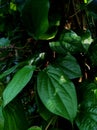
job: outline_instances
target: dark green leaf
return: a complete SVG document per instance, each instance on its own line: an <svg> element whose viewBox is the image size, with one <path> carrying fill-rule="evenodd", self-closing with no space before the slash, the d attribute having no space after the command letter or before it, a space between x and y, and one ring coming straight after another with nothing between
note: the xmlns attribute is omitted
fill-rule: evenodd
<svg viewBox="0 0 97 130"><path fill-rule="evenodd" d="M53 118L53 114L46 108L38 97L37 98L37 104L39 113L43 119L47 121L51 119L52 116Z"/></svg>
<svg viewBox="0 0 97 130"><path fill-rule="evenodd" d="M16 65L11 68L7 70L0 75L0 79L1 79L6 76L13 72L19 65Z"/></svg>
<svg viewBox="0 0 97 130"><path fill-rule="evenodd" d="M60 70L51 66L48 66L45 70L40 72L38 76L37 83L37 90L40 98L43 103L47 109L53 113L63 117L71 121L72 123L76 115L77 111L77 101L75 88L73 83L70 81L69 80Z"/></svg>
<svg viewBox="0 0 97 130"><path fill-rule="evenodd" d="M67 50L63 48L60 42L61 41L52 41L54 42L49 42L49 44L52 50L60 54L66 54L67 52Z"/></svg>
<svg viewBox="0 0 97 130"><path fill-rule="evenodd" d="M82 84L80 90L80 94L81 98L79 106L79 112L76 119L77 126L78 126L80 130L96 130L97 128L97 117L96 119L97 115L97 85L94 83L87 83L89 82Z"/></svg>
<svg viewBox="0 0 97 130"><path fill-rule="evenodd" d="M80 113L78 114L76 122L78 127L79 127L80 130L96 130L97 128L97 106L92 106L86 109L87 110L82 109Z"/></svg>
<svg viewBox="0 0 97 130"><path fill-rule="evenodd" d="M23 107L19 99L14 99L16 100L12 100L14 101L12 102L6 106L3 110L4 120L4 130L27 130L28 126L28 123L25 117L25 113L24 112Z"/></svg>
<svg viewBox="0 0 97 130"><path fill-rule="evenodd" d="M3 129L4 125L4 119L2 111L2 107L0 105L0 130L5 130Z"/></svg>
<svg viewBox="0 0 97 130"><path fill-rule="evenodd" d="M82 51L83 47L81 43L81 37L79 36L74 32L70 30L64 30L61 34L59 40L59 41L50 42L49 44L50 44L51 49L58 53L65 54L68 52L73 53L84 51L83 50Z"/></svg>
<svg viewBox="0 0 97 130"><path fill-rule="evenodd" d="M90 47L88 52L90 60L91 60L92 64L96 66L97 64L97 40L95 40L95 41Z"/></svg>
<svg viewBox="0 0 97 130"><path fill-rule="evenodd" d="M20 92L26 85L30 80L33 74L34 69L35 71L35 66L28 65L26 66L25 66L15 74L13 78L10 82L5 89L3 94L4 106L5 106L17 96L17 94L21 93Z"/></svg>
<svg viewBox="0 0 97 130"><path fill-rule="evenodd" d="M48 22L48 18L49 4L49 0L40 0L42 1L38 0L27 0L24 5L23 9L22 10L22 18L25 25L28 31L31 36L32 36L32 34L35 39L39 39L40 35L41 35L47 31L48 29L49 24Z"/></svg>
<svg viewBox="0 0 97 130"><path fill-rule="evenodd" d="M69 79L73 79L76 78L81 77L82 73L81 75L81 70L79 65L76 60L74 56L73 58L73 56L69 54L64 57L60 57L56 60L56 64L54 65L56 66L62 70L66 76L68 76Z"/></svg>

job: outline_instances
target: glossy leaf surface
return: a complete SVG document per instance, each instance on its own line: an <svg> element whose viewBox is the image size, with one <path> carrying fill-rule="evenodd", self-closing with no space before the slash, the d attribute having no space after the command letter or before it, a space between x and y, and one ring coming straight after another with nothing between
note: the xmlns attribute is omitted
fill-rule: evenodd
<svg viewBox="0 0 97 130"><path fill-rule="evenodd" d="M68 76L69 79L73 79L76 78L81 77L82 73L81 75L81 70L79 64L78 64L76 59L74 59L76 58L71 55L69 54L64 57L59 58L61 57L59 57L56 61L55 66L59 67L64 73L67 77Z"/></svg>
<svg viewBox="0 0 97 130"><path fill-rule="evenodd" d="M77 101L75 88L73 83L70 81L69 80L59 69L51 66L48 66L45 70L40 72L38 76L37 83L37 90L41 100L47 109L53 113L61 116L71 121L72 123L76 115L77 111Z"/></svg>
<svg viewBox="0 0 97 130"><path fill-rule="evenodd" d="M29 65L25 66L16 73L13 78L9 83L5 89L3 94L4 106L5 106L17 96L20 92L26 85L30 80L33 74L34 69L35 71L35 66L32 66Z"/></svg>

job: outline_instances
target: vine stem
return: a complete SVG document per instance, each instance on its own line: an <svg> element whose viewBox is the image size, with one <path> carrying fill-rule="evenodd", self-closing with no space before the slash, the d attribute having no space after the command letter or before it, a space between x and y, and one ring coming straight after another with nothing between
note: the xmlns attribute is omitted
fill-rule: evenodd
<svg viewBox="0 0 97 130"><path fill-rule="evenodd" d="M46 127L45 130L49 130L48 129L50 125L53 121L55 117L53 117L49 122Z"/></svg>

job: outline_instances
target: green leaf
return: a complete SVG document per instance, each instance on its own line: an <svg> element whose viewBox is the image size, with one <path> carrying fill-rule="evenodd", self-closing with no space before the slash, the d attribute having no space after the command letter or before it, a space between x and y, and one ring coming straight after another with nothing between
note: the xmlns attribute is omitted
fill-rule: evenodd
<svg viewBox="0 0 97 130"><path fill-rule="evenodd" d="M64 57L62 57L62 56L57 59L55 65L56 66L61 69L68 78L71 79L77 78L82 76L81 71L79 64L78 64L76 59L74 59L76 58L69 54Z"/></svg>
<svg viewBox="0 0 97 130"><path fill-rule="evenodd" d="M71 30L64 30L61 34L59 40L60 41L53 41L49 43L50 46L52 50L53 50L58 53L62 54L66 54L67 52L74 53L79 52L83 52L83 47L81 43L81 37L76 34L76 33Z"/></svg>
<svg viewBox="0 0 97 130"><path fill-rule="evenodd" d="M75 88L73 83L57 68L53 67L49 65L45 70L40 72L38 76L37 83L37 90L40 98L43 103L48 110L55 114L65 118L71 121L72 123L75 117L76 117L77 109L77 100Z"/></svg>
<svg viewBox="0 0 97 130"><path fill-rule="evenodd" d="M32 34L35 39L39 39L40 35L44 34L48 29L49 24L48 21L49 4L49 0L40 0L42 1L38 0L27 0L24 5L21 13L23 21L28 31L31 36L32 36Z"/></svg>
<svg viewBox="0 0 97 130"><path fill-rule="evenodd" d="M10 103L5 107L3 108L4 122L4 130L27 130L28 126L28 123L25 117L24 109L21 103L20 99L16 98L14 99L16 100L12 100L14 101Z"/></svg>
<svg viewBox="0 0 97 130"><path fill-rule="evenodd" d="M77 126L78 126L80 130L93 130L97 129L97 84L93 83L91 83L85 82L87 83L83 83L81 86L79 91L80 91L81 100L80 98L79 102L80 100L79 108L79 112L76 119Z"/></svg>
<svg viewBox="0 0 97 130"><path fill-rule="evenodd" d="M35 66L34 66L29 65L25 66L16 73L13 78L9 83L5 89L3 93L4 106L5 106L15 98L26 85L30 80L33 74L34 69L35 71Z"/></svg>
<svg viewBox="0 0 97 130"><path fill-rule="evenodd" d="M48 121L55 115L49 111L43 104L39 98L37 96L37 101L38 111L41 116L44 120Z"/></svg>
<svg viewBox="0 0 97 130"><path fill-rule="evenodd" d="M63 30L63 32L61 33L59 41L60 41L62 47L67 50L67 51L72 53L81 52L83 48L81 42L81 37L77 35L74 31L70 30Z"/></svg>
<svg viewBox="0 0 97 130"><path fill-rule="evenodd" d="M97 66L97 40L94 40L96 41L92 44L91 45L88 52L90 60L94 66Z"/></svg>
<svg viewBox="0 0 97 130"><path fill-rule="evenodd" d="M79 127L80 130L96 130L97 128L97 104L96 106L92 106L86 109L87 110L82 109L82 111L78 114L76 122L78 127Z"/></svg>
<svg viewBox="0 0 97 130"><path fill-rule="evenodd" d="M4 127L4 119L2 111L2 107L0 105L0 130L5 130L3 129Z"/></svg>
<svg viewBox="0 0 97 130"><path fill-rule="evenodd" d="M53 42L49 42L49 44L52 50L60 54L66 54L67 52L67 50L63 48L60 42L61 41L51 41Z"/></svg>
<svg viewBox="0 0 97 130"><path fill-rule="evenodd" d="M93 41L91 34L92 33L88 30L84 31L83 31L81 35L81 42L85 50L88 51L89 46L90 46Z"/></svg>
<svg viewBox="0 0 97 130"><path fill-rule="evenodd" d="M32 127L27 130L42 130L40 127L36 126L32 126Z"/></svg>
<svg viewBox="0 0 97 130"><path fill-rule="evenodd" d="M19 65L16 65L11 68L5 71L0 75L0 79L1 79L6 76L13 72Z"/></svg>

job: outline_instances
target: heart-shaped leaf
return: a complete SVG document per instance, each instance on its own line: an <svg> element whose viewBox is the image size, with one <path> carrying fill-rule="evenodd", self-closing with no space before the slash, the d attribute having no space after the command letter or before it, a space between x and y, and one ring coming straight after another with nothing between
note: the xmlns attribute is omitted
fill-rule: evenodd
<svg viewBox="0 0 97 130"><path fill-rule="evenodd" d="M71 121L72 123L76 115L77 111L77 101L75 88L73 83L57 68L53 67L50 64L45 70L40 72L38 76L37 83L37 90L40 98L43 103L47 109L53 113L63 117Z"/></svg>

